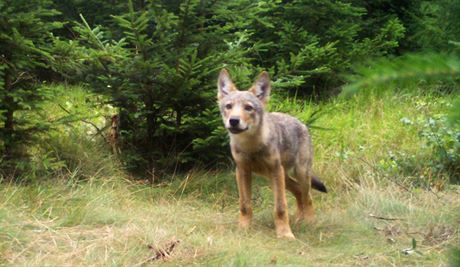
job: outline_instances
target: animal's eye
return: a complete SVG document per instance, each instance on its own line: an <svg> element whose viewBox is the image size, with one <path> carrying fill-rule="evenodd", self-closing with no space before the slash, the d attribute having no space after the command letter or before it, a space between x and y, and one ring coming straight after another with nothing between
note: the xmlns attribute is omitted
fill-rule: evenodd
<svg viewBox="0 0 460 267"><path fill-rule="evenodd" d="M254 108L250 105L245 105L244 109L247 111L252 111Z"/></svg>
<svg viewBox="0 0 460 267"><path fill-rule="evenodd" d="M232 108L232 104L226 104L225 107L227 109L231 109Z"/></svg>

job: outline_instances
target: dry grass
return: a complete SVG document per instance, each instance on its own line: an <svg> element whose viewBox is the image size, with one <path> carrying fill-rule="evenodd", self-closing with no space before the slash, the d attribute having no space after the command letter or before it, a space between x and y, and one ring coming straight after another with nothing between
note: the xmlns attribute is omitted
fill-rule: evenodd
<svg viewBox="0 0 460 267"><path fill-rule="evenodd" d="M202 264L217 266L257 266L270 264L311 266L394 265L446 266L446 252L450 246L459 241L460 199L460 189L457 185L436 195L422 191L407 192L396 186L380 187L372 184L356 186L353 190L315 195L318 216L316 224L296 226L294 232L298 239L291 242L276 239L271 214L270 188L262 184L256 185L259 196L263 201L256 201L254 225L249 232L241 232L236 228L237 216L236 194L230 193L224 205L220 196L207 196L191 193L181 196L172 193L178 189L174 186L159 189L125 182L113 181L104 183L88 183L72 186L61 184L44 186L39 189L11 185L2 187L0 201L0 256L2 264L14 266L104 266L109 265L140 266L153 264L178 265ZM402 250L411 247L413 237L417 242L416 252L406 256ZM198 184L201 179L214 179L211 174L193 177ZM232 174L220 174L220 178L233 182ZM290 208L294 204L290 197Z"/></svg>

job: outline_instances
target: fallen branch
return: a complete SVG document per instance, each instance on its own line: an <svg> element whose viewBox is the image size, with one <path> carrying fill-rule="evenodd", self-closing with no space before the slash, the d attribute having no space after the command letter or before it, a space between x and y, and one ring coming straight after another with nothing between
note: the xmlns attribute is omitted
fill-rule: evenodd
<svg viewBox="0 0 460 267"><path fill-rule="evenodd" d="M369 215L369 216L376 219L387 220L393 221L398 220L403 220L405 219L398 218L394 218L384 217L372 214L371 212Z"/></svg>

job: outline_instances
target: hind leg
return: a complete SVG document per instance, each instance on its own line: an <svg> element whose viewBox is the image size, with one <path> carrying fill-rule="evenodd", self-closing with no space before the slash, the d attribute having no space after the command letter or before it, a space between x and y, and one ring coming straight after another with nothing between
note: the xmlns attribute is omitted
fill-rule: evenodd
<svg viewBox="0 0 460 267"><path fill-rule="evenodd" d="M311 197L312 165L313 152L310 138L306 136L299 146L299 150L294 168L294 176L298 183L300 192L299 210L297 220L304 220L311 223L314 219L314 210Z"/></svg>
<svg viewBox="0 0 460 267"><path fill-rule="evenodd" d="M300 184L290 176L286 176L286 189L290 191L294 196L296 198L297 208L296 223L306 220L307 221L312 221L314 218L314 213L311 196L310 197L309 191L305 192Z"/></svg>
<svg viewBox="0 0 460 267"><path fill-rule="evenodd" d="M296 170L296 178L298 182L300 191L300 198L298 211L299 210L297 218L298 221L303 221L310 222L314 221L314 211L311 194L311 175L307 168L299 168L299 170Z"/></svg>

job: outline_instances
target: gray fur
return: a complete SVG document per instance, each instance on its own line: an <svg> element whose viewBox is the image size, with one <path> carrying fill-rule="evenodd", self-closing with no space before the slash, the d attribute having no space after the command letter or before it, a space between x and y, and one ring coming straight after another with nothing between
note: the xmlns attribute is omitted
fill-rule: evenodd
<svg viewBox="0 0 460 267"><path fill-rule="evenodd" d="M264 108L268 100L271 88L267 72L263 72L248 91L238 91L231 81L227 71L223 70L219 76L218 85L218 97L219 107L225 127L229 130L231 151L237 167L237 178L240 197L240 226L247 227L252 216L250 195L251 173L257 173L270 179L275 198L275 222L278 237L294 238L290 228L287 213L287 206L284 192L285 188L292 192L296 198L298 206L298 219L312 220L314 213L310 190L312 185L317 189L325 192L326 188L318 179L313 176L312 169L313 152L311 138L307 127L297 119L286 114L275 112L265 112Z"/></svg>

